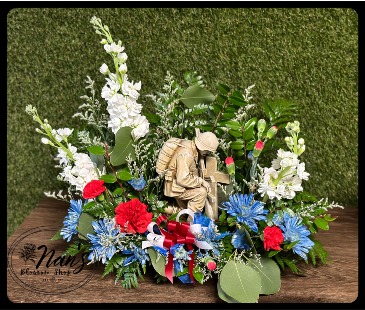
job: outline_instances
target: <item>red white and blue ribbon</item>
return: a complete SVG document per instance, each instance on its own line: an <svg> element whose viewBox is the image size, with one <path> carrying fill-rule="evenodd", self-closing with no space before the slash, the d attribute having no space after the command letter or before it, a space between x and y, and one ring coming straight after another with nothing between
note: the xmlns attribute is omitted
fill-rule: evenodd
<svg viewBox="0 0 365 310"><path fill-rule="evenodd" d="M188 214L194 221L194 213L188 209L183 209L177 215L176 220L170 220L164 215L159 216L155 222L151 222L148 226L147 229L149 233L147 236L147 241L142 241L142 249L152 246L156 246L168 250L175 244L185 244L189 251L192 250L194 245L202 249L212 249L212 247L205 241L196 240L195 235L201 233L203 229L207 229L199 224L192 224L189 222L179 222L179 219L182 214ZM167 265L165 267L165 275L173 284L173 256L169 252ZM192 251L189 262L189 275L194 284L193 270L194 266L194 252ZM159 228L161 235L154 233L153 229L155 225ZM160 226L166 221L166 229Z"/></svg>

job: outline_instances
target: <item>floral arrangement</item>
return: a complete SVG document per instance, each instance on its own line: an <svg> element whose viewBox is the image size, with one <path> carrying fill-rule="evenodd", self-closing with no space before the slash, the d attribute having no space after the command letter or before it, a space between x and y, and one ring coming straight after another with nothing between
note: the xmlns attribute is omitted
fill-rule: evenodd
<svg viewBox="0 0 365 310"><path fill-rule="evenodd" d="M327 213L329 209L342 206L323 198L319 199L303 190L302 184L309 179L302 156L306 148L299 123L295 118L298 105L284 100L273 100L258 106L250 102L253 85L241 92L219 83L213 95L196 72L186 72L182 81L177 81L168 71L162 91L140 98L141 82L131 81L126 63L128 58L121 41L114 41L108 27L97 17L91 17L91 23L97 34L102 37L101 44L109 59L111 66L104 63L99 69L106 81L100 92L95 89L94 81L87 76L86 85L87 95L82 96L83 102L74 116L80 120L80 127L76 129L63 128L53 129L47 119L42 120L35 107L27 106L26 110L40 126L35 130L44 136L40 141L56 149L56 167L60 170L58 178L68 184L68 191L46 192L47 196L69 201L70 205L62 227L52 239L65 239L69 245L64 255L74 255L87 251L89 264L101 262L104 267L103 277L113 273L124 288L137 287L139 278L150 269L155 271L157 283L164 281L202 284L211 278L216 278L218 296L226 302L257 302L260 294L274 294L280 290L280 269L289 268L296 274L302 273L297 264L302 261L308 264L326 263L329 254L315 237L319 229L328 230L333 217ZM218 151L209 155L217 159L217 169L230 175L230 184L218 184L219 200L219 216L214 220L203 213L184 209L176 211L171 200L163 194L163 175L156 173L156 160L163 145L171 136L191 140L195 133L194 128L215 133L219 141ZM154 113L144 112L141 102L148 102Z"/></svg>

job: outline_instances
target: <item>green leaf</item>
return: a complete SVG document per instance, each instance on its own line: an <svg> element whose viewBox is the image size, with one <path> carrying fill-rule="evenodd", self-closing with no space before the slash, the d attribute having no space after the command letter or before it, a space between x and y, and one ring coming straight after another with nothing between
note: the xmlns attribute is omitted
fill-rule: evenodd
<svg viewBox="0 0 365 310"><path fill-rule="evenodd" d="M244 99L233 95L229 97L229 101L234 105L240 107L247 105L247 104L244 100Z"/></svg>
<svg viewBox="0 0 365 310"><path fill-rule="evenodd" d="M126 163L126 157L130 154L131 158L135 160L135 151L133 145L133 140L131 135L132 129L131 127L123 127L118 130L118 131L115 136L115 146L113 150L110 155L110 161L113 166L118 166L123 164Z"/></svg>
<svg viewBox="0 0 365 310"><path fill-rule="evenodd" d="M117 172L117 178L123 181L128 181L134 178L134 176L129 172L128 168L125 168Z"/></svg>
<svg viewBox="0 0 365 310"><path fill-rule="evenodd" d="M301 272L302 271L298 268L297 267L293 261L285 258L282 259L285 264L290 268L292 272L296 274L300 274Z"/></svg>
<svg viewBox="0 0 365 310"><path fill-rule="evenodd" d="M104 206L101 204L94 201L88 203L83 207L83 211L86 212L91 215L95 217L102 217L104 214Z"/></svg>
<svg viewBox="0 0 365 310"><path fill-rule="evenodd" d="M249 266L242 263L231 260L224 266L221 272L220 277L220 285L225 294L241 303L252 303L257 302L259 297L261 284L261 279L259 274L256 270Z"/></svg>
<svg viewBox="0 0 365 310"><path fill-rule="evenodd" d="M87 240L87 234L94 234L94 230L92 226L92 221L96 220L95 219L92 215L82 212L79 219L78 231L78 235L80 239Z"/></svg>
<svg viewBox="0 0 365 310"><path fill-rule="evenodd" d="M323 219L330 222L333 221L338 217L334 217L332 218L329 214L325 214L323 218L325 218Z"/></svg>
<svg viewBox="0 0 365 310"><path fill-rule="evenodd" d="M289 244L284 245L284 249L287 250L289 250L293 248L299 241L299 240L292 242Z"/></svg>
<svg viewBox="0 0 365 310"><path fill-rule="evenodd" d="M150 257L151 261L152 264L156 272L163 276L165 276L165 268L166 260L164 256L162 254L157 261L158 253L158 252L151 247L148 248L148 253ZM174 274L174 269L173 271L173 276Z"/></svg>
<svg viewBox="0 0 365 310"><path fill-rule="evenodd" d="M246 140L250 140L254 138L254 129L255 125L257 122L257 118L255 117L247 121L244 126L243 138Z"/></svg>
<svg viewBox="0 0 365 310"><path fill-rule="evenodd" d="M91 146L87 148L88 151L93 154L98 155L103 155L105 152L104 148L100 146Z"/></svg>
<svg viewBox="0 0 365 310"><path fill-rule="evenodd" d="M147 119L151 124L155 124L159 123L161 119L159 115L150 113L146 113L144 114Z"/></svg>
<svg viewBox="0 0 365 310"><path fill-rule="evenodd" d="M272 259L264 257L260 257L260 262L256 260L250 259L248 265L252 266L256 270L258 271L261 278L261 289L260 294L264 294L268 295L277 293L280 290L281 284L280 270L279 267Z"/></svg>
<svg viewBox="0 0 365 310"><path fill-rule="evenodd" d="M71 244L62 255L63 256L69 255L70 256L74 256L81 252L87 251L89 249L89 245L84 245L80 242L76 242L72 244Z"/></svg>
<svg viewBox="0 0 365 310"><path fill-rule="evenodd" d="M53 241L59 240L64 238L63 237L60 233L61 231L61 230L57 231L57 233L50 239Z"/></svg>
<svg viewBox="0 0 365 310"><path fill-rule="evenodd" d="M243 147L244 145L242 140L237 140L235 141L230 144L230 148L234 150L239 150L243 149Z"/></svg>
<svg viewBox="0 0 365 310"><path fill-rule="evenodd" d="M220 222L224 222L226 218L226 214L225 210L222 210L222 212L219 217L218 219Z"/></svg>
<svg viewBox="0 0 365 310"><path fill-rule="evenodd" d="M193 275L196 281L200 283L201 284L203 284L203 277L204 279L203 273L196 268L194 268L193 271Z"/></svg>
<svg viewBox="0 0 365 310"><path fill-rule="evenodd" d="M240 131L232 130L232 129L228 131L229 134L236 138L238 138L242 137L242 133Z"/></svg>
<svg viewBox="0 0 365 310"><path fill-rule="evenodd" d="M113 195L114 197L118 196L122 196L123 194L123 189L119 187L117 188L113 191Z"/></svg>
<svg viewBox="0 0 365 310"><path fill-rule="evenodd" d="M213 94L206 89L201 87L197 85L193 85L193 86L188 87L184 92L180 100L189 108L192 108L196 105L200 103L208 103L213 102L215 98Z"/></svg>
<svg viewBox="0 0 365 310"><path fill-rule="evenodd" d="M107 174L109 175L103 175L99 177L99 179L104 181L106 183L115 183L117 180L115 176L113 175Z"/></svg>
<svg viewBox="0 0 365 310"><path fill-rule="evenodd" d="M222 289L220 285L220 279L218 279L217 284L217 288L218 296L224 301L228 303L239 303L238 301L231 297L226 294Z"/></svg>
<svg viewBox="0 0 365 310"><path fill-rule="evenodd" d="M321 218L316 218L314 222L317 227L323 230L329 230L329 225L327 221L325 219Z"/></svg>
<svg viewBox="0 0 365 310"><path fill-rule="evenodd" d="M241 129L241 125L236 121L235 121L229 120L231 121L227 121L226 120L225 125L227 128L231 128L231 129L239 131Z"/></svg>
<svg viewBox="0 0 365 310"><path fill-rule="evenodd" d="M268 257L273 257L274 256L282 250L273 250L269 252Z"/></svg>
<svg viewBox="0 0 365 310"><path fill-rule="evenodd" d="M218 84L217 87L218 91L224 95L227 95L229 93L230 89L227 85L222 84Z"/></svg>
<svg viewBox="0 0 365 310"><path fill-rule="evenodd" d="M285 266L284 267L284 263L282 259L279 255L275 255L277 256L274 256L277 262L280 266L283 270Z"/></svg>

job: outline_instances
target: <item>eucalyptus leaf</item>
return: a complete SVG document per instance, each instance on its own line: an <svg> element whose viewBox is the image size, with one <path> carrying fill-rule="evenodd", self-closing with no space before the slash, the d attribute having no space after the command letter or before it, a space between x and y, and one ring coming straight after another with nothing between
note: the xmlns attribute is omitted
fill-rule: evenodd
<svg viewBox="0 0 365 310"><path fill-rule="evenodd" d="M165 268L166 260L164 256L162 255L160 256L158 260L157 261L158 253L155 249L154 250L151 246L149 249L148 247L148 253L150 257L151 261L152 264L156 272L160 274L161 276L165 276ZM174 275L174 269L173 271L173 277Z"/></svg>
<svg viewBox="0 0 365 310"><path fill-rule="evenodd" d="M103 155L105 152L104 148L100 146L98 146L94 145L96 146L91 146L87 148L88 151L93 154L98 155Z"/></svg>
<svg viewBox="0 0 365 310"><path fill-rule="evenodd" d="M133 145L133 140L131 135L132 129L131 127L123 127L118 130L118 131L115 136L115 146L113 150L110 155L110 161L113 166L118 166L123 164L126 163L126 157L130 154L131 158L135 160L135 151Z"/></svg>
<svg viewBox="0 0 365 310"><path fill-rule="evenodd" d="M193 108L196 105L200 103L208 103L213 102L215 98L213 94L206 89L201 87L197 85L192 85L185 90L180 100L189 108Z"/></svg>
<svg viewBox="0 0 365 310"><path fill-rule="evenodd" d="M254 303L258 301L259 296L261 288L261 278L259 274L255 269L250 266L243 263L238 262L231 260L223 267L220 276L220 285L223 291L230 297L242 303Z"/></svg>
<svg viewBox="0 0 365 310"><path fill-rule="evenodd" d="M280 289L281 285L280 268L272 259L264 257L260 257L260 262L256 260L250 259L248 265L253 267L254 269L258 271L261 278L261 287L260 294L264 294L268 295L277 293Z"/></svg>
<svg viewBox="0 0 365 310"><path fill-rule="evenodd" d="M79 219L78 232L78 236L79 238L84 240L88 240L87 235L88 234L93 234L95 233L93 228L92 226L92 222L96 220L92 215L82 212Z"/></svg>
<svg viewBox="0 0 365 310"><path fill-rule="evenodd" d="M115 176L114 175L106 174L108 175L103 175L99 177L99 179L104 181L106 183L115 183L117 180Z"/></svg>
<svg viewBox="0 0 365 310"><path fill-rule="evenodd" d="M239 303L238 301L231 297L226 294L222 289L220 285L220 278L217 282L217 286L218 296L224 301L228 303Z"/></svg>

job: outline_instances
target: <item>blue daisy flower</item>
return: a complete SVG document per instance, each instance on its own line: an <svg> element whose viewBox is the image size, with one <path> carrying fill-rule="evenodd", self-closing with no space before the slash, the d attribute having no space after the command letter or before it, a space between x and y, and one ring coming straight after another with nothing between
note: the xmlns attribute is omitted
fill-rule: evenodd
<svg viewBox="0 0 365 310"><path fill-rule="evenodd" d="M131 254L131 256L126 259L123 263L123 266L126 266L136 261L137 261L142 265L146 265L146 262L150 260L149 256L147 254L147 249L143 249L138 247L133 243L131 243L131 250L124 250L120 253L123 254L127 254L127 255Z"/></svg>
<svg viewBox="0 0 365 310"><path fill-rule="evenodd" d="M119 229L115 227L115 223L114 219L105 218L95 222L94 220L92 223L93 228L96 234L87 234L87 238L91 241L92 245L88 259L93 262L101 260L103 264L104 264L113 257L117 250L115 245L115 241L116 237L119 233Z"/></svg>
<svg viewBox="0 0 365 310"><path fill-rule="evenodd" d="M233 235L232 238L231 242L235 249L245 249L249 250L250 248L250 247L246 242L245 237L246 239L246 234L243 230L237 229Z"/></svg>
<svg viewBox="0 0 365 310"><path fill-rule="evenodd" d="M283 220L284 224L279 226L283 232L284 236L284 242L286 241L290 243L298 241L292 248L293 252L299 255L305 260L307 260L307 254L312 247L314 246L314 242L308 238L310 232L305 225L301 223L301 219L295 216L291 217L287 212L284 212Z"/></svg>
<svg viewBox="0 0 365 310"><path fill-rule="evenodd" d="M139 176L141 177L138 179L133 179L126 182L131 185L134 189L138 191L142 191L145 187L146 186L146 182L143 176Z"/></svg>
<svg viewBox="0 0 365 310"><path fill-rule="evenodd" d="M255 220L259 221L266 220L266 215L269 211L264 209L264 205L262 202L253 200L253 195L252 193L249 195L237 194L229 196L229 202L223 202L221 209L226 210L228 214L236 217L238 223L246 224L251 230L257 233L258 231L258 227Z"/></svg>
<svg viewBox="0 0 365 310"><path fill-rule="evenodd" d="M78 233L77 228L79 221L80 216L82 212L83 203L82 200L71 200L70 203L70 207L68 210L68 214L65 218L64 223L63 221L64 227L61 229L60 234L65 239L69 243L73 235Z"/></svg>

